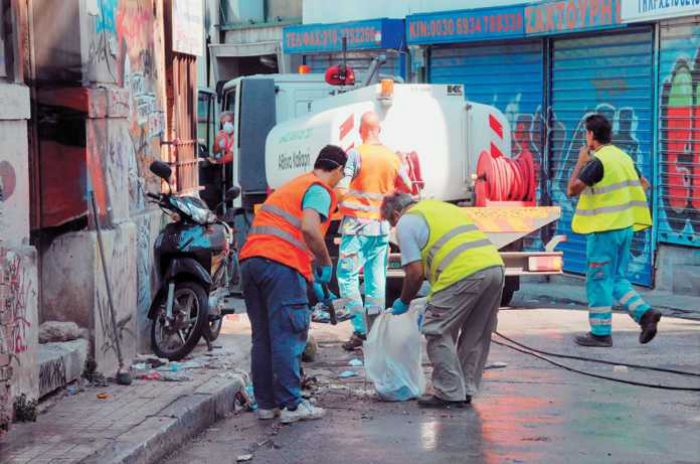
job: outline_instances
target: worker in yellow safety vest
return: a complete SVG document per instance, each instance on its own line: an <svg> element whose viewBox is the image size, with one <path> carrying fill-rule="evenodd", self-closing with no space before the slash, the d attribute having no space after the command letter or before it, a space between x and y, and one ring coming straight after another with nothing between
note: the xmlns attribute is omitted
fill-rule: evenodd
<svg viewBox="0 0 700 464"><path fill-rule="evenodd" d="M590 332L576 337L575 341L578 345L590 347L611 347L613 343L611 334L612 308L614 301L618 302L641 327L640 343L647 343L655 337L661 313L651 308L633 288L626 276L634 233L651 227L652 222L645 191L648 187L648 182L639 172L630 156L611 143L611 124L603 115L595 114L585 118L586 145L581 148L578 159L568 184L567 193L570 197L580 196L572 223L572 231L586 235L587 262L586 279L586 290L589 309Z"/></svg>
<svg viewBox="0 0 700 464"><path fill-rule="evenodd" d="M405 275L401 296L393 302L391 313L397 316L407 312L409 303L417 294L424 280L428 280L431 286L421 331L427 337L427 352L433 367L432 381L434 393L420 398L418 402L421 407L461 407L471 402L471 398L477 391L490 346L491 334L496 329L497 315L504 283L504 264L497 250L487 237L458 206L434 200L416 201L409 195L398 193L385 198L381 207L382 217L395 226Z"/></svg>

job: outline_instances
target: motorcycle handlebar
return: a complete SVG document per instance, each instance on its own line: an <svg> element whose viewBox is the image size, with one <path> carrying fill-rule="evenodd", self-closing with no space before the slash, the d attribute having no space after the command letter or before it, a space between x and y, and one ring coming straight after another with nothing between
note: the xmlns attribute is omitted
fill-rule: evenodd
<svg viewBox="0 0 700 464"><path fill-rule="evenodd" d="M147 192L146 195L150 198L157 200L160 200L160 195L157 195L150 192Z"/></svg>

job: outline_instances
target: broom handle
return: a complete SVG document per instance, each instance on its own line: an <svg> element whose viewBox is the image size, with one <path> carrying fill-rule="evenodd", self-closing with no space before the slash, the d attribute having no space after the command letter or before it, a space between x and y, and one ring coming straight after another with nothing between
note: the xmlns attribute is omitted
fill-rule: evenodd
<svg viewBox="0 0 700 464"><path fill-rule="evenodd" d="M112 296L110 283L107 270L101 233L94 194L94 190L90 189L90 199L97 235L99 252L100 254L104 278L107 292L111 321L113 329L113 335L115 339L119 367L123 369L123 361L120 344Z"/></svg>

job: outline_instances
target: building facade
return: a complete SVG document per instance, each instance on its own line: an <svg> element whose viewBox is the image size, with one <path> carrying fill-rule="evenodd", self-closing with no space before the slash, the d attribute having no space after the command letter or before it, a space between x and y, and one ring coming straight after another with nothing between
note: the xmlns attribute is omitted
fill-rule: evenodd
<svg viewBox="0 0 700 464"><path fill-rule="evenodd" d="M512 157L527 151L535 158L538 181L538 203L562 206L562 217L553 233L566 234L570 240L560 246L565 255L565 271L582 274L585 269L585 239L570 230L576 201L566 197L566 184L586 136L582 121L593 112L605 113L614 125L614 142L629 153L653 186L650 197L655 223L654 229L635 234L630 274L636 284L700 296L700 286L685 282L700 282L700 217L697 213L700 191L700 145L694 139L700 95L698 64L700 60L700 4L694 1L674 3L603 0L596 2L578 0L530 2L512 1L494 2L487 8L480 8L481 2L420 1L396 2L357 2L366 5L331 5L314 0L304 1L304 25L285 28L285 52L300 56L320 73L331 60L337 62L338 37L355 38L354 31L364 25L388 20L404 22L404 38L394 54L406 57L398 66L409 81L464 84L466 99L500 108L511 122ZM375 33L375 41L366 47L365 62L381 51L382 33Z"/></svg>
<svg viewBox="0 0 700 464"><path fill-rule="evenodd" d="M174 167L176 188L181 192L195 192L198 187L196 149L196 54L204 54L203 0L75 0L56 2L52 0L0 1L3 8L2 34L4 71L0 69L0 128L6 145L0 160L0 312L0 428L12 417L12 403L23 393L32 401L71 380L68 368L60 358L44 363L47 346L38 344L38 325L48 321L75 322L87 335L87 355L96 361L98 370L112 376L117 366L116 345L119 340L125 359L150 350L148 311L156 282L152 259L153 244L165 220L161 211L146 202L146 191L161 191L161 181L148 171L153 160L164 160ZM107 269L116 313L117 327L112 327L103 268ZM98 222L104 239L105 263L100 260L96 230Z"/></svg>

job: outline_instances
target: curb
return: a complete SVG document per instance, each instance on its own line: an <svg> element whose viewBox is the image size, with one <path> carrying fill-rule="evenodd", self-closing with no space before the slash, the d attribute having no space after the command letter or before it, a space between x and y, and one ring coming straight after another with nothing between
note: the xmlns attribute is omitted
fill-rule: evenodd
<svg viewBox="0 0 700 464"><path fill-rule="evenodd" d="M171 404L154 415L148 416L140 424L114 439L112 443L90 456L79 462L86 464L101 463L118 464L153 464L163 457L179 448L183 442L197 434L224 417L234 409L235 394L245 387L243 377L237 376L229 378L218 377L211 379L197 388L194 392L176 398Z"/></svg>

